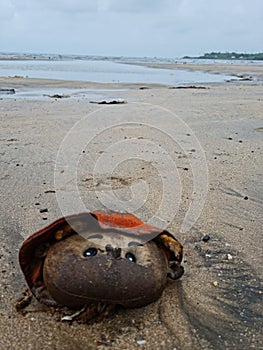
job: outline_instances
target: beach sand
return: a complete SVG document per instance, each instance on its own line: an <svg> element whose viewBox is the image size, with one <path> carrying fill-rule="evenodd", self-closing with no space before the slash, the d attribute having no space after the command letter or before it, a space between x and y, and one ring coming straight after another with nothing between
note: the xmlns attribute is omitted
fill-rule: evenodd
<svg viewBox="0 0 263 350"><path fill-rule="evenodd" d="M34 97L20 98L4 96L0 99L1 119L1 215L1 235L0 258L1 264L0 349L175 349L179 350L202 349L263 349L262 332L262 209L263 205L262 180L263 85L255 82L237 82L203 85L206 89L172 89L167 86L146 85L130 84L99 84L18 78L0 78L0 88L14 88L18 91L31 91L54 88L66 89L102 89L102 95L125 99L125 105L105 106L90 103L90 98L62 98ZM101 152L109 152L113 160L110 144L118 142L118 137L125 140L150 140L149 150L156 145L162 148L154 149L160 161L160 167L148 161L148 155L138 163L120 164L107 186L112 185L122 200L128 197L130 186L143 180L149 183L149 195L144 205L136 209L136 215L145 220L152 216L161 201L162 183L158 176L158 170L169 175L169 165L161 151L165 149L177 168L182 190L178 212L169 224L168 228L184 246L184 263L185 273L181 279L169 283L158 301L140 309L120 310L113 316L98 323L84 324L61 322L59 312L48 311L34 301L24 316L14 310L15 301L19 298L26 285L18 263L18 251L23 239L62 216L61 205L57 199L59 189L54 182L54 172L59 148L68 132L82 118L93 112L105 116L105 124L112 117L112 111L121 112L128 117L135 103L139 106L152 105L160 118L159 130L146 126L152 122L148 115L140 116L146 125L135 125L99 134L94 131L96 137L80 155L78 177L80 192L89 209L101 209L103 205L97 196L92 183L92 168ZM194 197L195 167L201 173L204 160L199 158L198 147L205 152L204 179L206 165L209 173L208 190L205 205L194 225L187 232L180 232L183 220ZM167 109L179 118L175 125L178 129L178 138L171 139L163 132L168 124ZM239 68L231 65L226 73L240 73ZM206 234L211 238L206 243L201 239ZM79 152L78 145L73 144L72 149ZM187 137L193 141L198 140L200 144L188 142ZM253 69L246 67L246 73L251 74ZM47 208L48 212L40 213L40 208ZM257 76L261 75L262 67L258 67ZM220 67L215 67L213 71L221 72ZM174 203L168 201L166 209Z"/></svg>

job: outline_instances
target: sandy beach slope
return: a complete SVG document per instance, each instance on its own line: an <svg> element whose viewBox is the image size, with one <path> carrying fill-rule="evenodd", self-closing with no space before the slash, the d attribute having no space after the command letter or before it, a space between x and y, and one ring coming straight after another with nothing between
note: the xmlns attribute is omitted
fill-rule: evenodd
<svg viewBox="0 0 263 350"><path fill-rule="evenodd" d="M0 88L15 88L17 95L0 98L1 209L0 213L1 231L0 260L1 264L0 349L172 349L182 350L199 349L262 349L262 210L263 206L262 179L263 86L254 82L240 82L202 85L206 88L177 89L166 86L142 86L134 84L95 84L80 82L50 81L17 78L0 78ZM55 168L58 164L58 153L67 135L71 150L79 155L76 179L82 200L89 210L104 208L100 194L112 187L118 199L126 201L132 198L131 187L138 195L138 207L134 213L147 222L161 206L166 214L174 205L178 210L169 222L169 228L184 245L185 253L184 259L185 275L179 280L168 284L161 298L156 302L141 309L121 310L113 316L98 323L84 324L61 322L59 313L46 311L34 301L24 316L14 311L14 304L26 285L17 260L18 251L24 238L60 217L65 212L75 212L75 204L68 207L59 196L65 190L63 181L55 183ZM34 92L38 90L58 88L66 94L69 89L102 89L97 98L123 98L127 104L102 106L90 103L89 93L83 97L52 98L45 96L18 97L18 91ZM187 231L181 232L182 224L189 208L194 202L196 222ZM79 121L88 117L91 124L87 131L87 143L84 148L76 140L84 138L83 129L75 127ZM93 183L95 167L103 153L109 167L100 172ZM139 123L105 128L111 121L134 120L138 118ZM120 151L119 162L112 173L110 167L116 160L116 149ZM138 150L140 159L135 159L129 153L131 146ZM227 73L237 74L239 67L229 66ZM146 106L151 106L146 114L137 112ZM162 203L164 183L166 193L168 199ZM69 192L74 187L69 173ZM140 189L144 183L148 184L148 192ZM211 236L207 243L202 240L204 235ZM174 181L164 182L173 175ZM168 193L179 194L173 198ZM114 148L121 140L121 147ZM123 159L121 150L127 154ZM46 208L49 212L39 213ZM206 199L203 209L201 202ZM175 120L171 124L171 114Z"/></svg>

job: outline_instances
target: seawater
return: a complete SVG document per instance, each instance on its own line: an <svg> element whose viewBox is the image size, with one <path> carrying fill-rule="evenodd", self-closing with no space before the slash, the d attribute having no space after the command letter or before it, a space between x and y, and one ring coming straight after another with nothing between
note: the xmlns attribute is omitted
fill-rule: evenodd
<svg viewBox="0 0 263 350"><path fill-rule="evenodd" d="M167 69L151 68L143 66L137 66L135 60L127 59L130 64L125 64L120 61L123 59L111 58L97 58L93 57L87 58L57 58L47 57L44 55L33 58L21 56L17 57L4 56L0 54L0 76L21 76L31 78L37 78L67 80L84 81L103 83L112 83L116 82L133 83L153 83L173 85L174 84L186 84L203 83L222 82L232 77L224 75L212 74L203 72L174 69ZM153 63L158 61L153 59ZM148 58L147 62L150 62Z"/></svg>

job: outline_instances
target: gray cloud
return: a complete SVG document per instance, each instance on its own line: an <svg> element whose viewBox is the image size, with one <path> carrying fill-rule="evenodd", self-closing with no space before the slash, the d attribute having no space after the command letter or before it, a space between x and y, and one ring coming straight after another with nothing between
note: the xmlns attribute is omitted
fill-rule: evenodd
<svg viewBox="0 0 263 350"><path fill-rule="evenodd" d="M157 0L127 0L123 1L115 0L109 0L109 9L112 11L116 12L137 13L143 13L147 12L152 13L158 11L162 11L161 12L165 11L171 6L172 6L178 2L178 0L161 0L163 1Z"/></svg>
<svg viewBox="0 0 263 350"><path fill-rule="evenodd" d="M1 21L5 21L9 20L14 16L15 12L15 6L12 2L7 0L8 1L1 1L0 4L0 19Z"/></svg>
<svg viewBox="0 0 263 350"><path fill-rule="evenodd" d="M95 1L87 0L86 1L80 0L47 0L43 1L39 0L29 0L28 3L28 10L33 9L37 10L39 9L43 9L47 11L55 11L59 13L63 13L68 12L74 13L93 12L97 11L98 7L98 1L94 0Z"/></svg>
<svg viewBox="0 0 263 350"><path fill-rule="evenodd" d="M213 50L230 51L262 51L263 24L263 2L259 0L223 0L215 2L207 0L81 0L0 0L0 31L1 51L16 51L73 53L113 55L177 57L187 54L194 55Z"/></svg>

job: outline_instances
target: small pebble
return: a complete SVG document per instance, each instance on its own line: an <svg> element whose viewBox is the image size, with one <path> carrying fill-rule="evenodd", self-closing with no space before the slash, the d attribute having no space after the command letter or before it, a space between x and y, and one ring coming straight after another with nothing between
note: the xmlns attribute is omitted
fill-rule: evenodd
<svg viewBox="0 0 263 350"><path fill-rule="evenodd" d="M234 257L230 254L227 254L227 258L228 260L232 260L233 258Z"/></svg>
<svg viewBox="0 0 263 350"><path fill-rule="evenodd" d="M144 340L138 340L137 343L139 345L145 345L146 343L146 341Z"/></svg>
<svg viewBox="0 0 263 350"><path fill-rule="evenodd" d="M246 196L245 195L244 200L248 200L248 197Z"/></svg>
<svg viewBox="0 0 263 350"><path fill-rule="evenodd" d="M40 203L36 202L38 203L35 203L36 206L40 205Z"/></svg>
<svg viewBox="0 0 263 350"><path fill-rule="evenodd" d="M43 209L39 209L40 214L41 213L45 213L48 212L48 209L46 208L41 208Z"/></svg>
<svg viewBox="0 0 263 350"><path fill-rule="evenodd" d="M218 282L216 281L215 280L212 284L216 287L218 286Z"/></svg>
<svg viewBox="0 0 263 350"><path fill-rule="evenodd" d="M210 240L210 237L207 233L204 237L203 235L202 241L206 242Z"/></svg>

